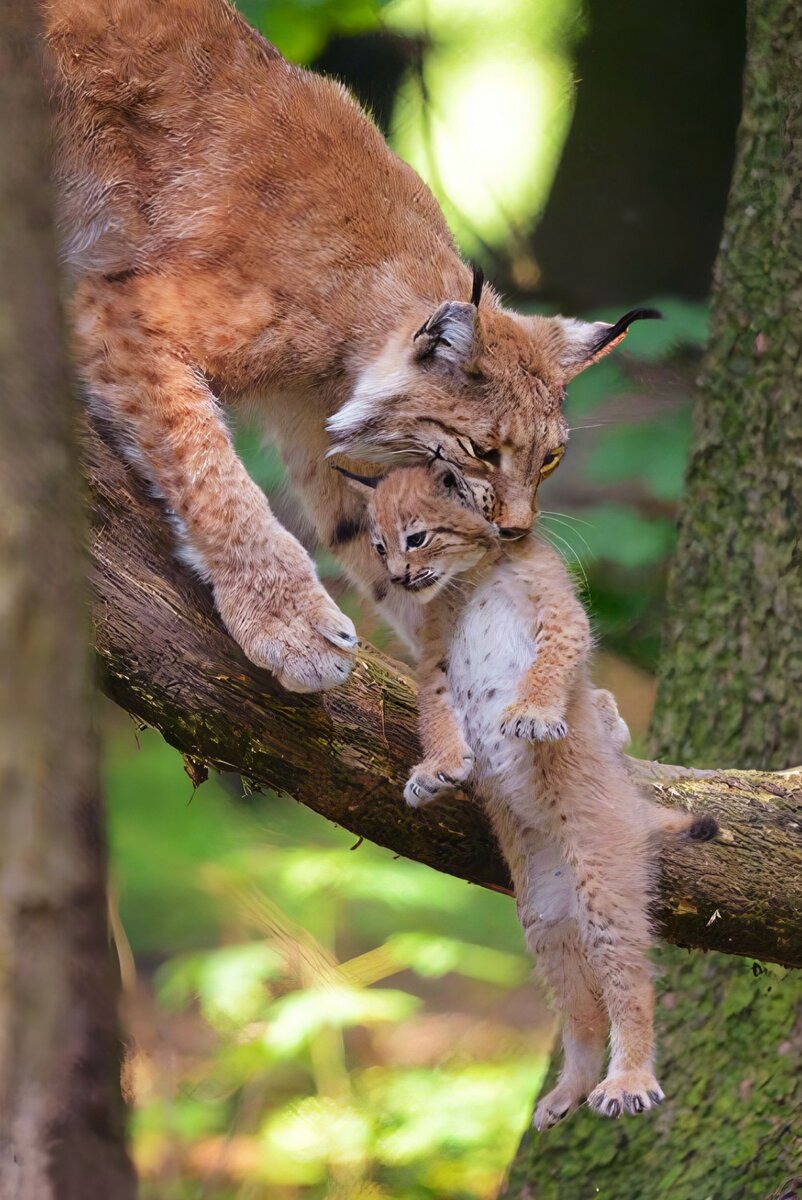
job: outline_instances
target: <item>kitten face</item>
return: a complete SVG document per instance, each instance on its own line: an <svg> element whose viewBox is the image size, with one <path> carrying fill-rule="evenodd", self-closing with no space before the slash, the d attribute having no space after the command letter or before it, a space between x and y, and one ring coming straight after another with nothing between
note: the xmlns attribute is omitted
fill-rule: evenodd
<svg viewBox="0 0 802 1200"><path fill-rule="evenodd" d="M430 601L455 577L478 563L498 541L498 527L487 519L475 505L470 487L446 463L438 462L431 467L400 468L389 473L377 486L372 494L368 511L372 543L393 584L406 589L422 603Z"/></svg>

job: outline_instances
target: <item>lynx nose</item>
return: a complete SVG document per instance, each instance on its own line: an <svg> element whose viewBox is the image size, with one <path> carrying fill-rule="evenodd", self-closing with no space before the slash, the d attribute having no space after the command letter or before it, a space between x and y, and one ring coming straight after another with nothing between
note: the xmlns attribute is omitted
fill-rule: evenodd
<svg viewBox="0 0 802 1200"><path fill-rule="evenodd" d="M519 539L525 536L530 532L529 528L506 527L499 530L499 535L502 539L509 540L514 540Z"/></svg>

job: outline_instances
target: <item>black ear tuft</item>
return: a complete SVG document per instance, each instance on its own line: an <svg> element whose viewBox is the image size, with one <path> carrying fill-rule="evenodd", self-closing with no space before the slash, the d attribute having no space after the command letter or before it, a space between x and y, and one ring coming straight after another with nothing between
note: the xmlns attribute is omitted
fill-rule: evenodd
<svg viewBox="0 0 802 1200"><path fill-rule="evenodd" d="M593 357L606 347L620 338L626 333L630 325L638 320L649 319L662 319L662 314L656 309L636 309L629 312L623 316L603 334L601 338L593 344L589 357Z"/></svg>
<svg viewBox="0 0 802 1200"><path fill-rule="evenodd" d="M471 297L470 303L478 309L480 302L485 280L482 268L477 263L471 263L473 273Z"/></svg>
<svg viewBox="0 0 802 1200"><path fill-rule="evenodd" d="M355 473L335 464L332 464L334 469L346 478L357 483L369 488L374 489L382 482L383 476L368 477Z"/></svg>

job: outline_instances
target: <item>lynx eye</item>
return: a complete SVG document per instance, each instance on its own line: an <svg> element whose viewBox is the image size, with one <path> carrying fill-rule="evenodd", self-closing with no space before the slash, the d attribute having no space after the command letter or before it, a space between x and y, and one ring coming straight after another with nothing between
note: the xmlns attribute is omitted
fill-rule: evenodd
<svg viewBox="0 0 802 1200"><path fill-rule="evenodd" d="M421 547L425 540L425 531L420 531L413 534L408 535L406 539L406 549L413 549Z"/></svg>
<svg viewBox="0 0 802 1200"><path fill-rule="evenodd" d="M560 447L545 456L540 471L541 478L544 478L555 470L559 464L564 454L564 448Z"/></svg>
<svg viewBox="0 0 802 1200"><path fill-rule="evenodd" d="M385 557L387 552L385 547L383 543L379 542L375 544L375 548L377 552L381 557Z"/></svg>
<svg viewBox="0 0 802 1200"><path fill-rule="evenodd" d="M473 441L469 440L465 443L462 439L458 439L459 445L469 456L496 466L500 463L500 454L499 450L495 448L483 449L477 446Z"/></svg>

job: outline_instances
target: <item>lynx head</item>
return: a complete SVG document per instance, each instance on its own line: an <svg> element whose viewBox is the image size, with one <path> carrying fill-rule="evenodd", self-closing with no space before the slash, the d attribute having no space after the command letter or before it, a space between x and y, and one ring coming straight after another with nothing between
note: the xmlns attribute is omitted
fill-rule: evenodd
<svg viewBox="0 0 802 1200"><path fill-rule="evenodd" d="M417 466L395 468L384 477L373 479L344 472L355 487L364 490L369 497L368 513L371 541L393 584L403 587L423 603L428 602L455 576L475 565L498 540L498 527L487 520L475 504L470 488L448 464L438 461L429 467Z"/></svg>
<svg viewBox="0 0 802 1200"><path fill-rule="evenodd" d="M494 294L482 289L481 275L475 275L471 301L447 300L427 314L411 301L412 317L393 332L378 355L360 371L351 397L328 421L332 450L357 458L398 463L400 456L412 462L443 458L467 479L479 507L492 489L494 508L486 515L499 525L502 537L515 538L528 531L535 515L538 484L556 468L565 450L568 433L562 410L566 383L619 344L634 320L659 316L652 310L634 310L612 325L556 317L522 316L502 310Z"/></svg>

